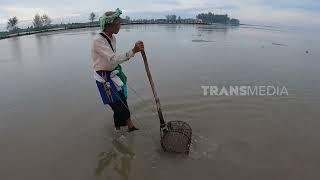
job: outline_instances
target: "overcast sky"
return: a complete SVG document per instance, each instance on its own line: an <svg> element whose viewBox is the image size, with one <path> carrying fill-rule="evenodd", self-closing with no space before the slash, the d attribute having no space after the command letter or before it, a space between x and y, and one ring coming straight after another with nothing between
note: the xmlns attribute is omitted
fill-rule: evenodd
<svg viewBox="0 0 320 180"><path fill-rule="evenodd" d="M255 23L269 25L277 25L296 26L297 24L310 27L320 27L320 0L97 0L95 1L81 0L76 1L72 0L0 0L0 24L5 24L10 17L17 16L20 21L31 20L33 16L37 13L41 14L46 13L51 17L57 19L62 19L71 21L88 19L89 12L95 12L98 14L108 10L113 10L118 7L123 10L124 15L128 15L132 18L157 18L163 18L166 13L174 13L183 17L194 17L196 13L211 11L215 13L226 13L230 16L240 19L242 23Z"/></svg>

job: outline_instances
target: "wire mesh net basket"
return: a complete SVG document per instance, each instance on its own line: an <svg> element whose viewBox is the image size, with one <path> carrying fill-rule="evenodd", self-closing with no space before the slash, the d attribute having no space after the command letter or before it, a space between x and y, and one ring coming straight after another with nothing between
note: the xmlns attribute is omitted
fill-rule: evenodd
<svg viewBox="0 0 320 180"><path fill-rule="evenodd" d="M192 131L191 126L187 123L183 121L171 121L167 123L167 127L166 129L161 131L161 145L164 151L168 152L179 153L184 153L188 154L189 152L190 147L191 143Z"/></svg>

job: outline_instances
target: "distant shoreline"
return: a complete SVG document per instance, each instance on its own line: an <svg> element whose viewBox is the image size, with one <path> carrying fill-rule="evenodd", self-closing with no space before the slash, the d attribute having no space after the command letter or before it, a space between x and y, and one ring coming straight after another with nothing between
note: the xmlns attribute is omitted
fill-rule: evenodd
<svg viewBox="0 0 320 180"><path fill-rule="evenodd" d="M12 34L5 36L0 37L0 40L5 39L16 37L25 36L36 34L51 32L60 31L72 30L76 29L93 28L100 27L96 25L82 25L84 26L72 27L67 27L67 26L60 28L44 29L46 30L31 31L18 33ZM194 24L201 25L212 25L212 23L199 22L187 23L149 23L139 22L135 22L133 23L124 23L121 25L148 25L152 24L171 25L175 24L188 25L196 25ZM233 26L238 26L240 25L222 24L220 25ZM216 23L214 24L218 24L220 23Z"/></svg>

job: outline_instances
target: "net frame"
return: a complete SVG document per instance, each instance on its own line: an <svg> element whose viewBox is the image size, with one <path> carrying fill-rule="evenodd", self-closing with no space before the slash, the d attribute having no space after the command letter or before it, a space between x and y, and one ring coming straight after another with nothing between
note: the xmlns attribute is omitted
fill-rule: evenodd
<svg viewBox="0 0 320 180"><path fill-rule="evenodd" d="M164 129L160 131L161 137L161 145L163 149L165 152L182 153L188 154L190 150L192 134L192 130L190 125L187 123L183 121L169 121L166 125L166 129Z"/></svg>

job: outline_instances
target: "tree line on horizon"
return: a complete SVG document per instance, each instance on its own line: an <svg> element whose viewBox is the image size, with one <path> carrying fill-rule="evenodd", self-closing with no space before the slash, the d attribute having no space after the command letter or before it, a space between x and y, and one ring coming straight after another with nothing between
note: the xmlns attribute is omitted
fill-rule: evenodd
<svg viewBox="0 0 320 180"><path fill-rule="evenodd" d="M201 13L196 16L196 19L201 21L205 23L219 23L235 25L239 25L240 21L237 19L230 19L226 13L226 15L222 15L211 13L213 12L209 12L207 13ZM26 28L29 30L45 30L50 28L54 26L55 27L59 27L59 25L52 25L52 19L46 14L41 15L37 14L33 18L32 22L33 26ZM12 33L17 32L22 29L17 27L19 21L17 17L13 17L8 20L7 25L7 30ZM165 17L166 22L171 23L180 23L184 20L181 17L174 14L170 15L166 15ZM96 20L98 16L93 12L92 11L89 15L90 24L91 26L97 24L95 20ZM123 22L128 23L132 22L129 16L126 16L122 21ZM60 26L63 25L61 22ZM75 23L78 24L80 23Z"/></svg>
<svg viewBox="0 0 320 180"><path fill-rule="evenodd" d="M41 16L38 14L37 13L34 17L32 22L33 26L28 28L39 30L44 28L48 28L51 25L52 21L50 17L46 14L44 14ZM19 21L17 17L16 16L14 17L9 19L7 23L7 30L10 32L15 32L19 30L19 27L18 29L17 25Z"/></svg>
<svg viewBox="0 0 320 180"><path fill-rule="evenodd" d="M196 16L197 19L201 19L203 22L210 23L219 23L228 24L230 23L232 25L239 25L240 23L241 22L237 19L233 19L235 18L230 19L227 14L223 15L218 15L217 13L217 15L211 12L207 12L209 13L201 13Z"/></svg>

